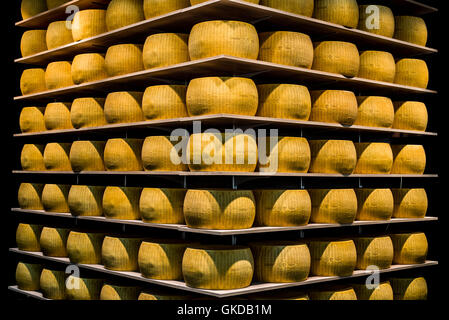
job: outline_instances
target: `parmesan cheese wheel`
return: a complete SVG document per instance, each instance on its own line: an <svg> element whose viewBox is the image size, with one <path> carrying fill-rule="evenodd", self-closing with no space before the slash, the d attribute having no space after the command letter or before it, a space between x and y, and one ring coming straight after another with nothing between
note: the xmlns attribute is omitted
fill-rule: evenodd
<svg viewBox="0 0 449 320"><path fill-rule="evenodd" d="M20 88L23 95L27 95L39 92L46 91L45 77L45 73L44 69L38 68L34 68L32 69L28 69L24 70L21 76L20 81Z"/></svg>
<svg viewBox="0 0 449 320"><path fill-rule="evenodd" d="M394 15L392 11L389 7L378 5L359 5L359 16L358 29L375 34L391 38L393 37L395 30L395 19Z"/></svg>
<svg viewBox="0 0 449 320"><path fill-rule="evenodd" d="M188 7L190 4L189 0L144 0L143 5L145 19L149 19L158 16L174 11Z"/></svg>
<svg viewBox="0 0 449 320"><path fill-rule="evenodd" d="M24 32L21 39L20 48L22 57L33 55L43 51L47 51L46 36L46 30L29 30Z"/></svg>
<svg viewBox="0 0 449 320"><path fill-rule="evenodd" d="M46 170L51 171L72 171L69 155L71 146L71 143L50 143L46 145L43 156Z"/></svg>
<svg viewBox="0 0 449 320"><path fill-rule="evenodd" d="M75 13L72 24L72 34L74 41L77 41L92 37L103 33L107 32L106 19L106 10L98 9L90 9L88 10L82 10Z"/></svg>
<svg viewBox="0 0 449 320"><path fill-rule="evenodd" d="M329 288L328 290L322 289L323 290L309 292L310 299L313 300L333 300L337 301L352 300L358 300L357 297L356 293L352 287L348 287L344 288L342 287L340 288Z"/></svg>
<svg viewBox="0 0 449 320"><path fill-rule="evenodd" d="M377 287L372 289L368 288L366 284L354 284L353 287L356 293L358 300L394 300L393 290L391 286L389 281L385 281L380 283L379 283Z"/></svg>
<svg viewBox="0 0 449 320"><path fill-rule="evenodd" d="M104 235L99 233L85 233L74 231L70 231L67 241L67 250L68 256L71 262L77 264L97 264L101 263L101 248L104 237Z"/></svg>
<svg viewBox="0 0 449 320"><path fill-rule="evenodd" d="M237 21L218 20L214 21L208 21L196 24L192 29L190 34L188 46L191 60L195 60L220 55L228 55L242 58L257 59L259 52L259 38L256 30L253 25L243 22Z"/></svg>
<svg viewBox="0 0 449 320"><path fill-rule="evenodd" d="M355 95L352 91L334 90L320 90L318 91L311 91L312 103L312 108L310 118L311 121L338 123L347 126L353 125L357 118L358 108L357 100Z"/></svg>
<svg viewBox="0 0 449 320"><path fill-rule="evenodd" d="M67 2L67 0L46 0L46 2L48 10L58 7Z"/></svg>
<svg viewBox="0 0 449 320"><path fill-rule="evenodd" d="M390 220L392 216L394 207L394 200L392 191L389 189L357 189L355 190L357 197L358 203L357 220L362 221L383 221Z"/></svg>
<svg viewBox="0 0 449 320"><path fill-rule="evenodd" d="M424 218L426 215L428 207L428 199L427 194L425 189L421 188L419 189L392 189L393 194L394 198L394 210L393 217L398 218Z"/></svg>
<svg viewBox="0 0 449 320"><path fill-rule="evenodd" d="M45 298L55 300L65 300L66 298L65 290L66 272L57 270L52 270L44 268L41 273L40 278L40 290Z"/></svg>
<svg viewBox="0 0 449 320"><path fill-rule="evenodd" d="M316 223L327 223L350 224L354 222L357 212L357 198L354 189L312 189L308 191L311 197L312 209L311 217L310 221Z"/></svg>
<svg viewBox="0 0 449 320"><path fill-rule="evenodd" d="M142 165L141 156L141 152L143 141L142 139L109 139L106 144L104 151L104 162L105 166L108 171L140 171L143 169Z"/></svg>
<svg viewBox="0 0 449 320"><path fill-rule="evenodd" d="M209 190L189 190L186 194L184 202L184 215L187 225L192 228L205 229L227 230L244 229L251 228L254 222L256 213L256 204L254 195L252 191Z"/></svg>
<svg viewBox="0 0 449 320"><path fill-rule="evenodd" d="M32 17L38 14L47 10L47 5L45 0L22 0L21 3L21 13L22 17L24 20Z"/></svg>
<svg viewBox="0 0 449 320"><path fill-rule="evenodd" d="M147 37L143 49L143 63L145 69L153 69L181 63L189 61L188 42L188 35L179 33L159 33Z"/></svg>
<svg viewBox="0 0 449 320"><path fill-rule="evenodd" d="M23 251L38 252L41 250L39 240L41 234L42 226L29 224L19 223L16 232L16 243L19 250Z"/></svg>
<svg viewBox="0 0 449 320"><path fill-rule="evenodd" d="M41 107L36 107L24 107L21 111L19 121L19 125L22 133L41 132L46 130L44 116L45 108Z"/></svg>
<svg viewBox="0 0 449 320"><path fill-rule="evenodd" d="M281 10L308 17L312 17L314 9L314 0L260 0L260 4L266 6ZM253 1L258 4L258 1L256 0L257 2Z"/></svg>
<svg viewBox="0 0 449 320"><path fill-rule="evenodd" d="M145 120L156 120L177 118L186 117L188 116L186 106L186 95L187 87L183 85L159 85L157 86L153 86L147 87L143 95L142 102L142 109Z"/></svg>
<svg viewBox="0 0 449 320"><path fill-rule="evenodd" d="M353 125L377 127L386 128L391 128L393 124L395 118L394 107L393 103L390 98L378 96L357 96L358 108L358 112L356 120Z"/></svg>
<svg viewBox="0 0 449 320"><path fill-rule="evenodd" d="M171 293L167 293L160 290L154 290L154 289L150 291L152 292L141 292L138 297L138 300L184 300L188 299L188 296L184 295L177 294Z"/></svg>
<svg viewBox="0 0 449 320"><path fill-rule="evenodd" d="M27 291L36 291L40 289L40 277L42 269L42 265L38 264L34 264L19 262L16 268L15 278L19 289Z"/></svg>
<svg viewBox="0 0 449 320"><path fill-rule="evenodd" d="M88 171L104 171L105 169L103 161L103 155L105 144L105 142L101 141L74 141L71 147L70 154L70 160L73 171L77 172Z"/></svg>
<svg viewBox="0 0 449 320"><path fill-rule="evenodd" d="M182 262L182 270L184 279L187 286L195 288L217 290L236 289L246 287L250 285L253 277L254 269L254 262L250 247L228 246L205 246L203 247L190 247L186 249Z"/></svg>
<svg viewBox="0 0 449 320"><path fill-rule="evenodd" d="M429 81L429 71L426 63L424 60L416 59L400 59L396 64L396 73L394 83L402 85L416 87L426 89Z"/></svg>
<svg viewBox="0 0 449 320"><path fill-rule="evenodd" d="M139 248L142 241L142 239L133 238L129 238L121 237L123 238L106 236L103 242L101 251L102 257L102 263L106 269L118 271L138 271L138 265L137 261Z"/></svg>
<svg viewBox="0 0 449 320"><path fill-rule="evenodd" d="M102 200L105 187L97 186L89 186L73 185L70 189L68 197L68 204L70 209L70 213L74 216L102 216L103 209L102 208Z"/></svg>
<svg viewBox="0 0 449 320"><path fill-rule="evenodd" d="M355 168L357 161L357 153L353 142L344 140L309 140L312 158L311 165L309 172L314 173L321 173L336 174L351 175Z"/></svg>
<svg viewBox="0 0 449 320"><path fill-rule="evenodd" d="M46 169L44 163L43 153L44 151L44 146L42 145L29 144L25 144L22 149L21 156L21 164L22 170L27 171L45 171Z"/></svg>
<svg viewBox="0 0 449 320"><path fill-rule="evenodd" d="M66 244L68 236L70 229L57 228L43 227L40 238L40 244L41 250L45 256L56 257L67 257Z"/></svg>
<svg viewBox="0 0 449 320"><path fill-rule="evenodd" d="M426 46L428 37L428 32L427 27L425 21L421 17L409 16L395 16L395 27L394 38L404 41L410 42L422 46Z"/></svg>
<svg viewBox="0 0 449 320"><path fill-rule="evenodd" d="M424 174L426 166L426 154L423 145L393 145L392 148L394 157L394 161L393 166L391 173L394 174Z"/></svg>
<svg viewBox="0 0 449 320"><path fill-rule="evenodd" d="M131 73L143 70L142 49L142 45L134 44L120 44L118 45L110 46L107 51L105 58L105 65L108 76L112 77Z"/></svg>
<svg viewBox="0 0 449 320"><path fill-rule="evenodd" d="M257 116L301 120L308 121L311 111L311 97L307 87L293 84L263 84L257 86L259 98L259 105L257 113Z"/></svg>
<svg viewBox="0 0 449 320"><path fill-rule="evenodd" d="M358 23L359 19L359 8L356 0L315 0L314 18L322 20L352 28L357 28Z"/></svg>
<svg viewBox="0 0 449 320"><path fill-rule="evenodd" d="M394 102L395 114L394 119L393 128L397 129L412 130L422 131L426 131L428 123L428 114L427 109L425 104L421 102L411 101L403 101L401 102Z"/></svg>
<svg viewBox="0 0 449 320"><path fill-rule="evenodd" d="M73 276L69 276L65 282L71 285L66 288L66 295L68 300L100 300L100 295L101 289L103 285L103 280L99 279L85 278L81 278Z"/></svg>
<svg viewBox="0 0 449 320"><path fill-rule="evenodd" d="M80 54L75 56L72 65L72 79L75 84L81 84L86 82L90 82L103 79L108 77L106 70L105 61L103 55L96 53L87 53L85 54Z"/></svg>
<svg viewBox="0 0 449 320"><path fill-rule="evenodd" d="M388 52L382 51L363 51L360 56L360 67L358 77L368 79L392 83L394 82L396 70L396 64L393 55Z"/></svg>
<svg viewBox="0 0 449 320"><path fill-rule="evenodd" d="M357 254L355 245L353 240L313 240L309 242L309 248L311 256L311 275L320 276L340 276L340 277L352 275L356 265L357 259Z"/></svg>
<svg viewBox="0 0 449 320"><path fill-rule="evenodd" d="M146 138L143 144L142 151L142 163L145 171L188 171L188 166L182 163L181 155L180 155L175 147L175 145L181 142L179 138L175 141L171 141L171 137L165 136L152 136Z"/></svg>
<svg viewBox="0 0 449 320"><path fill-rule="evenodd" d="M71 108L71 120L73 127L77 129L89 127L95 127L102 126L107 124L105 117L104 107L105 99L103 98L78 98L73 101Z"/></svg>
<svg viewBox="0 0 449 320"><path fill-rule="evenodd" d="M375 266L379 269L387 269L391 266L393 259L394 252L392 240L389 236L379 236L377 237L358 237L354 238L354 242L356 246L357 254L357 263L356 268L360 270L367 270L371 266Z"/></svg>
<svg viewBox="0 0 449 320"><path fill-rule="evenodd" d="M100 300L137 300L138 294L139 294L139 290L137 287L133 286L120 286L109 284L104 284L101 290L100 295Z"/></svg>
<svg viewBox="0 0 449 320"><path fill-rule="evenodd" d="M71 29L67 28L67 21L54 21L49 24L47 29L46 36L46 43L48 50L54 49L65 45L74 42Z"/></svg>
<svg viewBox="0 0 449 320"><path fill-rule="evenodd" d="M21 209L32 210L43 210L43 204L42 206L41 196L44 185L43 184L21 183L18 190L18 204Z"/></svg>
<svg viewBox="0 0 449 320"><path fill-rule="evenodd" d="M46 184L42 192L42 201L45 211L49 212L66 213L70 212L68 205L68 195L70 187L69 185Z"/></svg>
<svg viewBox="0 0 449 320"><path fill-rule="evenodd" d="M186 98L188 112L190 116L195 116L224 113L225 114L235 114L252 116L256 115L258 104L258 93L257 88L253 80L247 78L233 77L205 77L191 80L187 89Z"/></svg>
<svg viewBox="0 0 449 320"><path fill-rule="evenodd" d="M72 82L71 66L70 62L66 61L59 61L55 62L49 63L46 69L45 76L46 89L51 90L74 85L73 80Z"/></svg>
<svg viewBox="0 0 449 320"><path fill-rule="evenodd" d="M136 23L145 19L144 15L143 4L143 0L112 0L109 4L106 11L106 24L108 31L114 30L119 28Z"/></svg>
<svg viewBox="0 0 449 320"><path fill-rule="evenodd" d="M310 253L307 245L303 243L285 242L263 242L250 244L254 256L255 270L255 280L260 282L283 283L300 282L306 280L309 274L311 261Z"/></svg>
<svg viewBox="0 0 449 320"><path fill-rule="evenodd" d="M336 41L322 41L314 44L314 56L312 69L327 72L340 74L349 78L355 77L358 75L360 66L360 59L359 52L356 45L348 42Z"/></svg>
<svg viewBox="0 0 449 320"><path fill-rule="evenodd" d="M104 104L104 114L107 122L111 124L124 123L130 123L142 121L144 120L143 112L141 107L141 103L143 94L142 92L136 92L122 91L120 92L113 92L108 94Z"/></svg>
<svg viewBox="0 0 449 320"><path fill-rule="evenodd" d="M142 191L139 202L139 210L143 221L149 223L172 224L184 224L183 205L186 191L182 189L150 188L144 188Z"/></svg>
<svg viewBox="0 0 449 320"><path fill-rule="evenodd" d="M46 105L44 116L45 125L47 130L53 130L74 129L71 120L71 104L63 102L53 102L55 103L50 103Z"/></svg>
<svg viewBox="0 0 449 320"><path fill-rule="evenodd" d="M141 188L129 187L107 187L104 192L103 197L102 203L104 216L109 219L137 220L140 218L139 207L139 200L141 192Z"/></svg>
<svg viewBox="0 0 449 320"><path fill-rule="evenodd" d="M354 171L355 174L389 174L393 165L393 153L390 144L386 143L355 143L357 154L358 161L356 167Z"/></svg>
<svg viewBox="0 0 449 320"><path fill-rule="evenodd" d="M426 236L424 233L416 232L417 233L412 233L392 234L391 237L394 247L394 257L393 262L396 264L420 264L425 262L427 257L428 249L428 244Z"/></svg>
<svg viewBox="0 0 449 320"><path fill-rule="evenodd" d="M391 278L390 281L393 289L394 295L394 300L427 300L428 289L426 280L422 276L417 278Z"/></svg>

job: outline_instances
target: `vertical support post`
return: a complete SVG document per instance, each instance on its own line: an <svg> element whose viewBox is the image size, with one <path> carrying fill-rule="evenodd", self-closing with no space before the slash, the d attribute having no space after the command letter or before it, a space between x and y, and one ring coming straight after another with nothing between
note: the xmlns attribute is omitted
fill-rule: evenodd
<svg viewBox="0 0 449 320"><path fill-rule="evenodd" d="M304 230L300 230L300 231L299 235L301 239L304 239L305 235Z"/></svg>
<svg viewBox="0 0 449 320"><path fill-rule="evenodd" d="M236 245L237 243L237 237L234 235L231 236L231 241L232 245Z"/></svg>
<svg viewBox="0 0 449 320"><path fill-rule="evenodd" d="M186 189L187 189L187 176L183 176L183 188Z"/></svg>
<svg viewBox="0 0 449 320"><path fill-rule="evenodd" d="M233 190L237 190L238 187L236 183L236 177L234 176L232 176L232 188Z"/></svg>
<svg viewBox="0 0 449 320"><path fill-rule="evenodd" d="M403 178L401 175L400 180L400 189L404 188L403 187Z"/></svg>

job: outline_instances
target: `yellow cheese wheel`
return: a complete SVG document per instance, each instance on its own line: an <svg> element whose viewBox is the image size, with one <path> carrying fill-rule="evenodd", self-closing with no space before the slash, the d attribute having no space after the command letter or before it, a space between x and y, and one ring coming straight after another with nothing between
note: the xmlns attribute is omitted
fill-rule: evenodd
<svg viewBox="0 0 449 320"><path fill-rule="evenodd" d="M139 288L138 288L134 286L120 286L109 284L104 284L101 290L100 295L100 300L137 300L137 298L139 294Z"/></svg>
<svg viewBox="0 0 449 320"><path fill-rule="evenodd" d="M413 43L422 46L426 46L428 37L428 32L427 27L425 21L421 17L409 16L395 16L395 27L394 38L404 41Z"/></svg>
<svg viewBox="0 0 449 320"><path fill-rule="evenodd" d="M225 114L235 114L252 116L256 115L258 107L258 93L257 88L253 80L247 78L235 77L205 77L191 80L187 89L186 97L187 109L190 116L195 116L224 113Z"/></svg>
<svg viewBox="0 0 449 320"><path fill-rule="evenodd" d="M357 259L357 254L355 245L353 240L329 240L323 239L321 240L311 240L309 243L309 248L311 256L311 275L320 276L348 276L352 275L356 265Z"/></svg>
<svg viewBox="0 0 449 320"><path fill-rule="evenodd" d="M428 249L428 244L427 239L425 234L420 232L411 233L393 234L392 233L391 237L394 247L394 256L393 263L398 264L420 264L425 262L427 257Z"/></svg>
<svg viewBox="0 0 449 320"><path fill-rule="evenodd" d="M358 161L356 167L354 171L355 174L389 174L393 165L393 153L390 144L386 143L355 143L357 154Z"/></svg>
<svg viewBox="0 0 449 320"><path fill-rule="evenodd" d="M43 156L46 170L53 171L72 171L69 155L70 151L71 143L50 143L46 145Z"/></svg>
<svg viewBox="0 0 449 320"><path fill-rule="evenodd" d="M182 163L181 155L178 152L175 147L176 144L180 143L179 139L171 142L171 137L165 136L150 136L145 139L142 149L142 163L145 171L188 171L188 166Z"/></svg>
<svg viewBox="0 0 449 320"><path fill-rule="evenodd" d="M357 212L357 198L354 189L312 189L308 191L311 197L312 209L311 217L310 221L316 223L327 223L350 224L355 220Z"/></svg>
<svg viewBox="0 0 449 320"><path fill-rule="evenodd" d="M256 213L256 203L254 195L252 191L211 190L210 190L188 190L185 197L183 210L185 219L188 226L192 228L225 230L244 229L251 228L254 222Z"/></svg>
<svg viewBox="0 0 449 320"><path fill-rule="evenodd" d="M394 103L395 114L394 119L393 128L397 129L412 130L422 131L426 131L428 123L428 113L426 105L424 103L415 101L399 101Z"/></svg>
<svg viewBox="0 0 449 320"><path fill-rule="evenodd" d="M70 187L69 185L46 184L42 192L42 201L45 211L49 212L66 213L70 212L68 205L68 195Z"/></svg>
<svg viewBox="0 0 449 320"><path fill-rule="evenodd" d="M416 59L400 59L396 64L396 73L394 83L402 85L416 87L425 89L428 85L429 79L429 71L426 63L424 60Z"/></svg>
<svg viewBox="0 0 449 320"><path fill-rule="evenodd" d="M188 7L190 4L190 0L144 0L143 5L145 19L148 19L162 15L170 12Z"/></svg>
<svg viewBox="0 0 449 320"><path fill-rule="evenodd" d="M394 209L393 218L424 218L426 215L428 207L428 199L427 194L425 189L421 188L417 188L413 189L392 189L393 194L394 198Z"/></svg>
<svg viewBox="0 0 449 320"><path fill-rule="evenodd" d="M359 16L358 29L379 35L391 38L393 37L395 30L395 19L394 15L392 11L389 7L379 5L359 5Z"/></svg>
<svg viewBox="0 0 449 320"><path fill-rule="evenodd" d="M257 59L259 52L259 38L256 30L254 26L245 22L222 20L208 21L199 23L194 26L191 31L188 44L190 57L191 60L195 60L220 55L227 55L251 59Z"/></svg>
<svg viewBox="0 0 449 320"><path fill-rule="evenodd" d="M85 54L80 54L75 56L72 65L72 79L75 84L81 84L86 82L90 82L103 79L108 77L106 70L105 61L103 55L96 53L87 53Z"/></svg>
<svg viewBox="0 0 449 320"><path fill-rule="evenodd" d="M352 174L356 166L357 160L357 153L353 142L344 140L309 140L312 158L311 165L309 172L314 173L340 174L347 175Z"/></svg>
<svg viewBox="0 0 449 320"><path fill-rule="evenodd" d="M181 63L189 61L188 42L188 35L179 33L161 33L157 34L153 34L146 39L143 49L143 63L145 69L153 69Z"/></svg>
<svg viewBox="0 0 449 320"><path fill-rule="evenodd" d="M381 221L390 220L393 214L394 204L393 192L389 189L364 189L357 189L355 190L357 197L358 203L357 220L362 221Z"/></svg>
<svg viewBox="0 0 449 320"><path fill-rule="evenodd" d="M45 298L55 300L66 300L65 287L66 275L65 271L53 270L48 269L44 268L41 273L40 278L40 290Z"/></svg>
<svg viewBox="0 0 449 320"><path fill-rule="evenodd" d="M19 207L22 209L33 210L43 210L43 204L42 206L41 196L44 185L43 184L25 183L21 183L18 190L18 197L17 195Z"/></svg>
<svg viewBox="0 0 449 320"><path fill-rule="evenodd" d="M186 106L186 97L187 87L183 85L159 85L147 87L143 95L142 102L142 109L145 120L156 120L177 118L186 117L188 116Z"/></svg>
<svg viewBox="0 0 449 320"><path fill-rule="evenodd" d="M45 256L56 257L67 257L66 244L68 236L70 229L43 227L40 238L40 244L41 250Z"/></svg>
<svg viewBox="0 0 449 320"><path fill-rule="evenodd" d="M44 116L45 108L32 106L33 107L26 107L22 108L19 119L19 125L22 133L41 132L46 130Z"/></svg>
<svg viewBox="0 0 449 320"><path fill-rule="evenodd" d="M322 20L352 28L357 28L358 23L359 19L359 8L356 0L315 0L314 18Z"/></svg>
<svg viewBox="0 0 449 320"><path fill-rule="evenodd" d="M107 7L105 20L108 31L114 30L129 25L136 23L145 19L144 15L143 4L143 0L112 0Z"/></svg>
<svg viewBox="0 0 449 320"><path fill-rule="evenodd" d="M42 226L29 224L19 223L16 232L16 243L19 250L25 251L38 252L41 250L39 242L40 237L42 229Z"/></svg>
<svg viewBox="0 0 449 320"><path fill-rule="evenodd" d="M371 266L375 266L379 269L387 269L391 266L393 259L394 252L392 240L389 236L381 236L373 237L365 236L363 237L358 237L354 238L354 242L356 246L357 254L357 263L356 268L360 270L367 270Z"/></svg>
<svg viewBox="0 0 449 320"><path fill-rule="evenodd" d="M51 90L71 86L75 85L72 80L71 67L71 63L67 61L58 61L50 63L47 67L45 73L45 77L46 89Z"/></svg>
<svg viewBox="0 0 449 320"><path fill-rule="evenodd" d="M77 129L89 127L93 127L102 126L107 124L106 122L104 108L105 98L78 98L73 101L71 108L71 120L73 127Z"/></svg>
<svg viewBox="0 0 449 320"><path fill-rule="evenodd" d="M143 139L109 139L106 144L104 151L104 162L105 166L108 171L139 171L143 170L141 156L141 151L143 143Z"/></svg>
<svg viewBox="0 0 449 320"><path fill-rule="evenodd" d="M23 95L27 95L39 92L46 91L45 77L45 73L44 69L38 68L34 68L32 69L25 69L22 74L20 80L20 88Z"/></svg>
<svg viewBox="0 0 449 320"><path fill-rule="evenodd" d="M42 265L38 264L34 264L19 262L16 268L15 278L19 289L27 291L36 291L40 289L40 277L42 269Z"/></svg>
<svg viewBox="0 0 449 320"><path fill-rule="evenodd" d="M70 231L67 241L67 250L68 256L71 262L77 264L97 264L101 263L101 248L104 237L104 235L100 233L86 233L74 231Z"/></svg>
<svg viewBox="0 0 449 320"><path fill-rule="evenodd" d="M384 281L379 283L377 287L372 289L368 288L366 284L354 284L353 287L356 293L358 300L394 300L393 290L391 285L389 281Z"/></svg>
<svg viewBox="0 0 449 320"><path fill-rule="evenodd" d="M64 102L53 102L55 103L50 103L46 105L44 116L45 125L47 130L53 130L74 129L71 120L71 104Z"/></svg>
<svg viewBox="0 0 449 320"><path fill-rule="evenodd" d="M186 285L190 287L203 289L220 290L244 288L250 285L254 274L254 260L251 251L249 247L229 246L206 246L202 247L190 247L186 249L182 263L182 271Z"/></svg>
<svg viewBox="0 0 449 320"><path fill-rule="evenodd" d="M184 224L183 205L186 191L182 189L150 188L144 188L142 191L139 202L139 210L143 221L149 223L174 224Z"/></svg>
<svg viewBox="0 0 449 320"><path fill-rule="evenodd" d="M391 173L394 174L424 174L426 166L426 154L423 145L393 145L392 148L394 157L394 161L393 166Z"/></svg>
<svg viewBox="0 0 449 320"><path fill-rule="evenodd" d="M338 123L347 126L353 125L357 118L358 109L358 105L356 97L354 93L350 91L338 90L320 90L316 91L311 91L312 103L312 108L310 118L311 121Z"/></svg>
<svg viewBox="0 0 449 320"><path fill-rule="evenodd" d="M105 187L97 186L91 186L73 185L70 189L68 197L68 202L70 213L74 216L102 216L103 209L102 208L102 200Z"/></svg>
<svg viewBox="0 0 449 320"><path fill-rule="evenodd" d="M103 197L102 203L104 216L109 219L137 220L140 219L139 206L139 200L141 192L141 188L131 187L107 187L104 192Z"/></svg>
<svg viewBox="0 0 449 320"><path fill-rule="evenodd" d="M92 37L107 32L106 19L106 10L100 9L89 9L85 10L78 11L75 15L73 19L72 26L72 34L74 41L77 41Z"/></svg>
<svg viewBox="0 0 449 320"><path fill-rule="evenodd" d="M310 299L313 300L332 300L336 301L353 300L358 300L357 297L356 293L352 287L343 287L340 286L336 287L332 287L328 289L323 289L315 291L309 292Z"/></svg>
<svg viewBox="0 0 449 320"><path fill-rule="evenodd" d="M118 45L110 46L106 52L105 61L105 65L108 76L112 77L131 73L143 70L142 49L142 45L134 44L120 44Z"/></svg>
<svg viewBox="0 0 449 320"><path fill-rule="evenodd" d="M74 42L71 29L67 28L67 21L54 21L49 24L47 29L46 36L46 43L48 50L60 47L70 43Z"/></svg>
<svg viewBox="0 0 449 320"><path fill-rule="evenodd" d="M386 82L393 83L395 79L396 68L396 64L393 55L388 52L382 51L363 51L360 55L360 67L358 77L373 80Z"/></svg>
<svg viewBox="0 0 449 320"><path fill-rule="evenodd" d="M354 123L355 125L376 127L387 128L391 128L395 119L394 105L390 98L379 96L357 96L358 108L358 112L356 120Z"/></svg>
<svg viewBox="0 0 449 320"><path fill-rule="evenodd" d="M266 6L281 10L308 17L312 17L314 9L314 0L260 0L260 4Z"/></svg>
<svg viewBox="0 0 449 320"><path fill-rule="evenodd" d="M21 3L21 13L22 17L24 20L32 17L38 14L47 10L47 5L45 0L22 0Z"/></svg>
<svg viewBox="0 0 449 320"><path fill-rule="evenodd" d="M428 289L426 280L422 276L417 278L391 278L390 281L393 289L394 295L394 300L427 300Z"/></svg>
<svg viewBox="0 0 449 320"><path fill-rule="evenodd" d="M125 91L120 92L113 92L108 94L105 101L104 106L104 113L106 121L111 124L139 122L144 120L143 112L141 106L143 92Z"/></svg>
<svg viewBox="0 0 449 320"><path fill-rule="evenodd" d="M360 59L359 52L356 45L348 42L336 41L322 41L314 44L314 57L312 69L327 72L340 74L349 78L355 77L358 75L360 66Z"/></svg>
<svg viewBox="0 0 449 320"><path fill-rule="evenodd" d="M22 57L33 55L43 51L47 51L46 36L46 30L29 30L24 32L21 39L20 48Z"/></svg>
<svg viewBox="0 0 449 320"><path fill-rule="evenodd" d="M65 3L67 3L67 0L46 0L46 2L48 10L53 9L60 6Z"/></svg>
<svg viewBox="0 0 449 320"><path fill-rule="evenodd" d="M70 159L72 170L76 172L89 171L104 171L105 169L103 159L103 155L105 144L105 142L101 141L74 141L71 147L70 152Z"/></svg>
<svg viewBox="0 0 449 320"><path fill-rule="evenodd" d="M134 238L116 237L106 236L103 242L101 251L102 257L102 263L106 269L118 271L138 271L138 265L137 261L139 249L142 239Z"/></svg>
<svg viewBox="0 0 449 320"><path fill-rule="evenodd" d="M44 151L44 146L42 145L29 144L25 144L22 149L21 156L21 164L22 170L27 171L46 171L43 155Z"/></svg>
<svg viewBox="0 0 449 320"><path fill-rule="evenodd" d="M66 288L66 295L68 300L99 300L100 298L101 289L103 285L103 280L99 279L87 278L81 278L73 276L69 276L67 279L67 283L71 284L69 288Z"/></svg>

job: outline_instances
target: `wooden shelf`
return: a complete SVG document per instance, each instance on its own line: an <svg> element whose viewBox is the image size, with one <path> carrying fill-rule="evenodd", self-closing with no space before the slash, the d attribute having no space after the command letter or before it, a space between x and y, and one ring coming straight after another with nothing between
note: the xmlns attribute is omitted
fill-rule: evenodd
<svg viewBox="0 0 449 320"><path fill-rule="evenodd" d="M18 286L8 286L8 289L16 293L22 294L28 297L34 298L40 300L52 300L50 299L44 298L42 293L37 291L29 291L23 290L18 288Z"/></svg>

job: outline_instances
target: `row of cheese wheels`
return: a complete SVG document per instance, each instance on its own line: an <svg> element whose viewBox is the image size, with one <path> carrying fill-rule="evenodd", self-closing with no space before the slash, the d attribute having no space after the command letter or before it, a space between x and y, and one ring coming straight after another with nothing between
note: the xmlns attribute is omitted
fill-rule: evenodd
<svg viewBox="0 0 449 320"><path fill-rule="evenodd" d="M44 210L48 212L70 213L74 216L104 216L109 219L138 220L148 223L171 224L185 224L191 228L212 229L243 229L255 226L269 226L276 227L299 226L314 223L350 224L356 221L386 221L392 218L425 218L428 207L428 199L425 189L420 188L408 189L321 189L299 190L244 190L240 191L226 190L187 190L179 189L100 186L40 184L22 183L18 191L18 201L20 209L33 210Z"/></svg>
<svg viewBox="0 0 449 320"><path fill-rule="evenodd" d="M43 227L39 225L19 224L16 234L17 247L23 251L38 251L47 256L58 257L68 257L73 264L102 264L106 269L116 271L138 271L146 278L162 280L184 280L187 286L196 288L218 290L235 289L247 287L253 282L274 283L288 283L305 281L309 276L338 276L343 277L352 275L355 269L364 270L375 268L379 270L388 269L394 264L421 264L426 261L428 246L426 235L420 232L373 236L362 236L351 239L308 239L304 241L274 241L249 243L245 246L204 245L183 240L158 240L107 235L100 233L86 233L67 229Z"/></svg>
<svg viewBox="0 0 449 320"><path fill-rule="evenodd" d="M424 174L426 167L426 153L422 145L392 145L380 142L357 143L347 140L309 140L298 137L283 137L259 138L257 143L255 136L249 134L203 133L186 137L152 136L145 139L110 139L106 141L75 141L71 143L49 143L45 145L24 144L21 154L21 165L23 171L117 171L121 172L140 171L157 171L246 172L282 172L340 174L346 175L355 174Z"/></svg>
<svg viewBox="0 0 449 320"><path fill-rule="evenodd" d="M317 90L309 91L306 86L291 84L266 84L256 85L251 79L232 77L205 77L191 80L188 86L180 85L161 85L148 87L144 92L122 91L109 93L106 98L77 98L71 102L52 102L43 107L32 106L23 108L19 118L20 128L23 133L105 126L109 124L127 123L217 114L231 114L334 123L338 123L347 126L355 125L421 131L425 131L428 123L428 114L426 104L416 101L395 101L383 96L356 96L353 92L341 90Z"/></svg>
<svg viewBox="0 0 449 320"><path fill-rule="evenodd" d="M64 270L49 268L45 266L23 262L19 262L16 268L16 282L20 290L31 291L40 291L45 298L55 300L213 300L214 298L161 289L146 289L135 286L127 286L102 279L68 276ZM427 283L424 277L416 278L393 278L382 282L376 287L370 289L364 284L356 283L346 286L325 285L308 292L291 289L287 291L267 294L254 294L246 296L242 296L231 298L238 300L426 300L428 292ZM75 287L76 282L79 286Z"/></svg>

